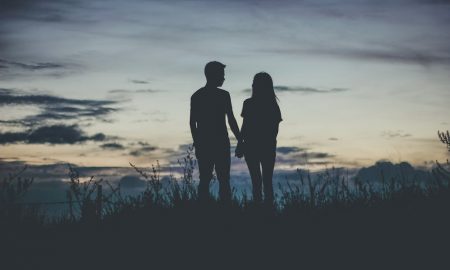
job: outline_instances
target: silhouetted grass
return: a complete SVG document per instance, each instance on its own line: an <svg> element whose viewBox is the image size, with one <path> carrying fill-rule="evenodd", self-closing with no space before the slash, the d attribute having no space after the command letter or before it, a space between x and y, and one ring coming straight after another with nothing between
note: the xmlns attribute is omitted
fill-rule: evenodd
<svg viewBox="0 0 450 270"><path fill-rule="evenodd" d="M180 165L183 169L182 177L171 176L170 181L162 183L159 162L148 171L130 164L147 182L145 190L137 196L126 196L122 194L120 185L116 186L105 180L93 177L83 183L75 169L69 167L70 185L67 195L69 210L66 215L47 219L38 208L20 204L20 198L32 183L32 179L21 179L20 174L10 175L1 182L0 199L0 216L3 254L8 254L9 263L23 267L57 265L70 261L71 266L83 267L95 263L104 267L129 267L135 263L141 266L166 267L219 266L280 267L288 262L303 265L334 265L340 261L361 263L361 267L378 265L382 267L388 259L403 266L416 265L416 259L427 258L425 266L430 267L446 254L450 239L450 172L438 162L427 182L416 179L385 179L382 174L377 183L348 178L337 170L332 169L313 177L309 173L298 170L298 184L278 187L280 191L275 204L254 203L245 193L238 197L235 191L231 204L224 203L213 197L206 203L199 202L194 178L195 162L190 148Z"/></svg>

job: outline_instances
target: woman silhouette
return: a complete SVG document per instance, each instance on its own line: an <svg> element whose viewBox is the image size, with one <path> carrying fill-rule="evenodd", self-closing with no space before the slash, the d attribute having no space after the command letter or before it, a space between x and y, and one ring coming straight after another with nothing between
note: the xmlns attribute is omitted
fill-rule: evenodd
<svg viewBox="0 0 450 270"><path fill-rule="evenodd" d="M256 201L262 201L262 185L264 188L264 200L268 202L273 202L273 189L272 180L276 154L276 139L278 132L279 123L282 121L280 109L277 102L278 98L276 97L271 76L268 73L262 72L254 76L252 87L252 96L244 101L241 115L243 118L243 122L241 130L242 141L235 151L238 157L244 155L251 176L253 189L253 199Z"/></svg>

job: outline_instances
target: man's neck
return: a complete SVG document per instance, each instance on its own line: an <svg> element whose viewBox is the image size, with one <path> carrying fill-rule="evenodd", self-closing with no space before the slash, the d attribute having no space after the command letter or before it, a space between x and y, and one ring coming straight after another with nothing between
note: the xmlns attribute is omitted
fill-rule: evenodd
<svg viewBox="0 0 450 270"><path fill-rule="evenodd" d="M215 84L210 84L206 83L205 86L205 88L216 88L219 87Z"/></svg>

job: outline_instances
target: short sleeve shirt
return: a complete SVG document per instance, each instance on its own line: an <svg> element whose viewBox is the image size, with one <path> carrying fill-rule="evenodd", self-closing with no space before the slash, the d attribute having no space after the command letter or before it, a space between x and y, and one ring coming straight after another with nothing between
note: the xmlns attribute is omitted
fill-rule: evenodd
<svg viewBox="0 0 450 270"><path fill-rule="evenodd" d="M264 103L256 102L254 99L250 98L244 101L243 107L241 115L246 123L246 134L247 140L254 141L264 141L268 140L271 141L276 140L276 136L275 131L277 129L277 125L282 121L281 111L277 103Z"/></svg>
<svg viewBox="0 0 450 270"><path fill-rule="evenodd" d="M229 140L226 123L226 114L232 111L230 95L227 91L217 88L209 88L203 87L194 93L191 98L191 115L195 120L197 125L199 138L202 142L209 142Z"/></svg>

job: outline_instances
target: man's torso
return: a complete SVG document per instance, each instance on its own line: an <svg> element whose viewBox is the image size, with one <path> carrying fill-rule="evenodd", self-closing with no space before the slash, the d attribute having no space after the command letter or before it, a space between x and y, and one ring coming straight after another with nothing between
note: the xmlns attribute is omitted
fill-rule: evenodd
<svg viewBox="0 0 450 270"><path fill-rule="evenodd" d="M193 110L197 125L198 144L207 145L214 145L220 142L224 143L229 141L226 123L226 114L229 109L229 95L227 91L217 88L211 88L203 87L195 92L192 96L191 101L191 110Z"/></svg>

